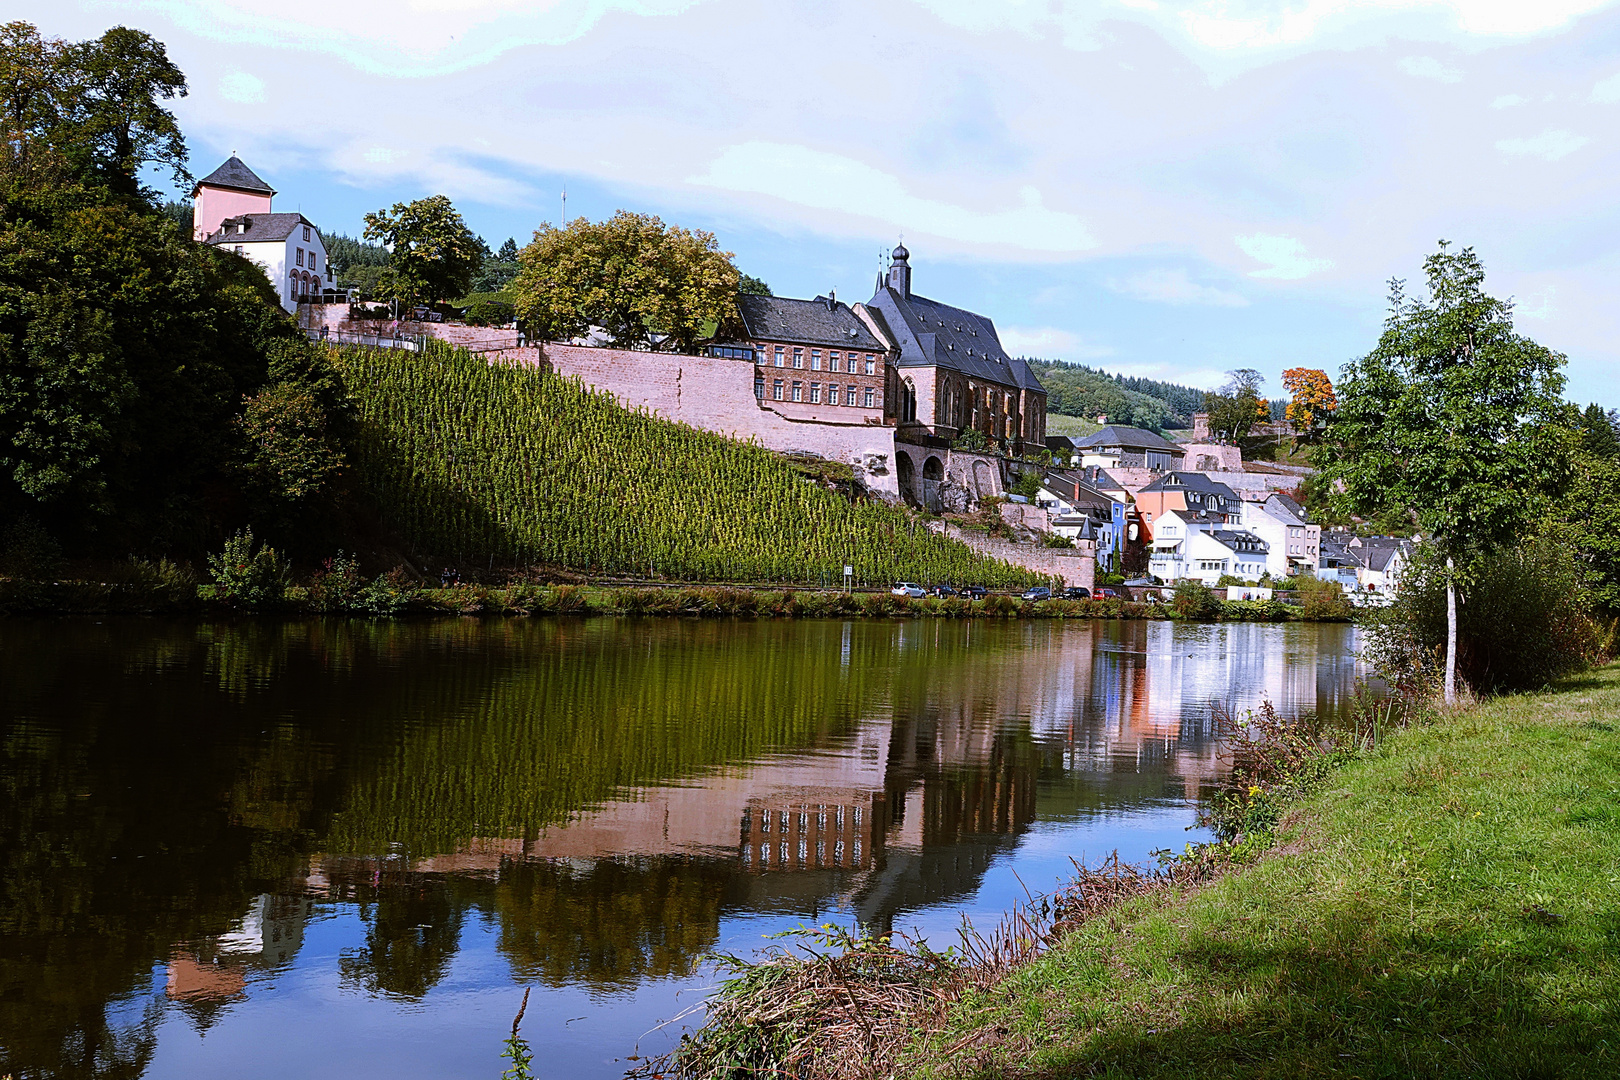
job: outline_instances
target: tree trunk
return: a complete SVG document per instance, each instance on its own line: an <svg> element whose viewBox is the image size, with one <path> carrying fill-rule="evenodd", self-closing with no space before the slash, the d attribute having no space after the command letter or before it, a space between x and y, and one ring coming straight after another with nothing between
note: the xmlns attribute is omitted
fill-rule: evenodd
<svg viewBox="0 0 1620 1080"><path fill-rule="evenodd" d="M1448 707L1456 705L1457 614L1454 565L1453 559L1448 557L1446 562L1447 572L1447 637L1444 673L1444 704Z"/></svg>

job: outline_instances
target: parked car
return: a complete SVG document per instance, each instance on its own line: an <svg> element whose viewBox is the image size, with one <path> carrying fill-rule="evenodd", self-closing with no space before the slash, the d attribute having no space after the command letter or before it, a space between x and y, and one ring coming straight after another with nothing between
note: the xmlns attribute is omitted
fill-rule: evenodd
<svg viewBox="0 0 1620 1080"><path fill-rule="evenodd" d="M987 595L987 590L982 586L969 586L964 591L964 595L971 600L983 600Z"/></svg>
<svg viewBox="0 0 1620 1080"><path fill-rule="evenodd" d="M1126 599L1117 588L1104 586L1097 589L1096 594L1097 598L1102 599Z"/></svg>
<svg viewBox="0 0 1620 1080"><path fill-rule="evenodd" d="M1049 600L1052 594L1050 588L1045 586L1037 586L1026 590L1021 597L1024 601L1040 601Z"/></svg>
<svg viewBox="0 0 1620 1080"><path fill-rule="evenodd" d="M1090 590L1084 587L1067 587L1064 592L1064 600L1077 601L1089 600L1091 596Z"/></svg>
<svg viewBox="0 0 1620 1080"><path fill-rule="evenodd" d="M918 599L925 597L925 590L915 583L905 582L896 582L891 589L891 594L895 596L902 596Z"/></svg>
<svg viewBox="0 0 1620 1080"><path fill-rule="evenodd" d="M931 591L933 596L940 598L950 598L958 596L958 591L948 584L941 584L933 587Z"/></svg>

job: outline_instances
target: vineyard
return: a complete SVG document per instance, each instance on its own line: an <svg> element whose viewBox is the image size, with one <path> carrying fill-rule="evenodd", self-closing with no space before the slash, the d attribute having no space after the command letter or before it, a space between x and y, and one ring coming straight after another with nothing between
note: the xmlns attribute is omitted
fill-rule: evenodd
<svg viewBox="0 0 1620 1080"><path fill-rule="evenodd" d="M421 355L386 349L346 348L336 357L356 409L359 431L351 451L359 480L381 509L388 526L425 559L551 565L602 575L710 581L842 584L843 566L853 566L857 584L905 580L1009 587L1037 581L1033 573L981 555L885 505L856 503L812 483L764 449L622 407L610 395L534 369L493 365L436 342Z"/></svg>

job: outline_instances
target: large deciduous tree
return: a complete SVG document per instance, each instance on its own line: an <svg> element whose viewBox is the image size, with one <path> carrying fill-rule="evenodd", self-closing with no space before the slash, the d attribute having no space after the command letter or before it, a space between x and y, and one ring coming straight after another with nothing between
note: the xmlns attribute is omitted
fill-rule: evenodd
<svg viewBox="0 0 1620 1080"><path fill-rule="evenodd" d="M1331 381L1323 370L1299 367L1283 371L1283 384L1292 396L1285 413L1286 420L1299 438L1309 439L1319 434L1337 405L1337 401Z"/></svg>
<svg viewBox="0 0 1620 1080"><path fill-rule="evenodd" d="M1237 442L1246 437L1255 423L1269 419L1269 404L1261 394L1264 378L1255 369L1239 369L1228 373L1228 381L1220 390L1206 394L1205 405L1211 431Z"/></svg>
<svg viewBox="0 0 1620 1080"><path fill-rule="evenodd" d="M390 250L389 277L385 284L393 298L409 304L424 302L430 304L464 295L482 261L483 251L480 239L469 229L447 196L438 195L366 214L364 239L380 242Z"/></svg>
<svg viewBox="0 0 1620 1080"><path fill-rule="evenodd" d="M1443 686L1446 704L1456 702L1457 582L1459 567L1470 556L1522 538L1549 494L1564 484L1568 471L1570 431L1561 422L1564 357L1513 331L1511 304L1484 292L1484 268L1472 249L1454 251L1445 243L1424 262L1428 296L1409 296L1401 280L1392 280L1389 313L1376 348L1343 367L1337 408L1319 459L1343 509L1362 516L1402 514L1437 546L1447 565L1447 639Z"/></svg>
<svg viewBox="0 0 1620 1080"><path fill-rule="evenodd" d="M564 230L543 225L520 255L521 268L511 287L518 316L534 337L565 341L599 327L620 348L654 347L687 351L735 317L740 276L729 252L719 251L714 234L665 225L658 217L621 210L604 223L578 218Z"/></svg>

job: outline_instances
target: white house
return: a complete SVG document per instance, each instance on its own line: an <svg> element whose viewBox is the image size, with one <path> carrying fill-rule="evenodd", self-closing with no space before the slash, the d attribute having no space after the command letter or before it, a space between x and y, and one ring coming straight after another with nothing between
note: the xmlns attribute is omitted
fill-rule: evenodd
<svg viewBox="0 0 1620 1080"><path fill-rule="evenodd" d="M1245 491L1239 520L1242 528L1260 537L1268 546L1267 569L1273 578L1280 579L1302 573L1317 575L1320 559L1320 526L1309 522L1303 509L1289 497L1273 491Z"/></svg>
<svg viewBox="0 0 1620 1080"><path fill-rule="evenodd" d="M1410 559L1412 548L1410 541L1381 537L1355 538L1349 543L1360 565L1357 571L1358 585L1362 591L1393 597L1403 573Z"/></svg>
<svg viewBox="0 0 1620 1080"><path fill-rule="evenodd" d="M1224 574L1257 581L1266 571L1269 544L1254 533L1228 527L1223 514L1172 510L1162 514L1155 525L1148 573L1169 582L1192 578L1214 586Z"/></svg>
<svg viewBox="0 0 1620 1080"><path fill-rule="evenodd" d="M275 192L234 155L212 173L198 182L193 190L195 239L243 255L264 268L284 308L293 312L300 302L321 302L323 292L336 287L319 229L299 213L271 213L271 202Z"/></svg>

